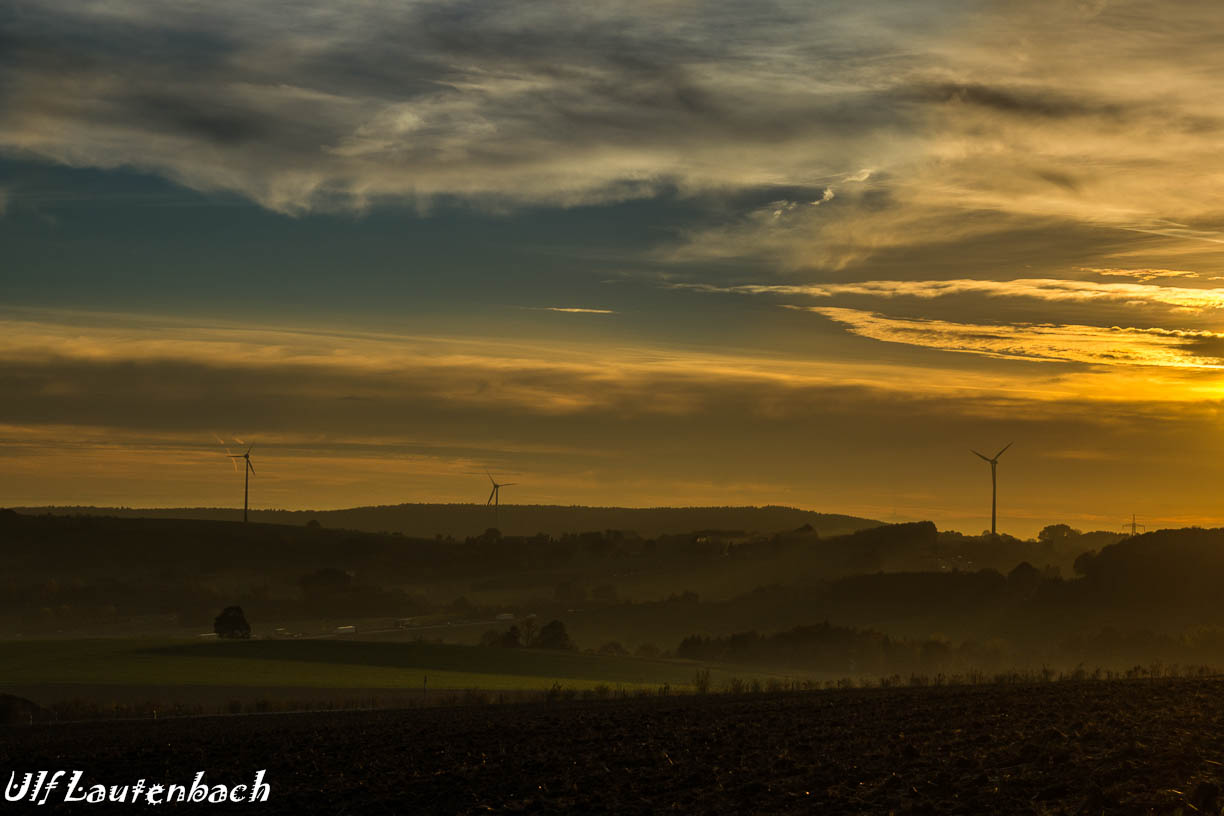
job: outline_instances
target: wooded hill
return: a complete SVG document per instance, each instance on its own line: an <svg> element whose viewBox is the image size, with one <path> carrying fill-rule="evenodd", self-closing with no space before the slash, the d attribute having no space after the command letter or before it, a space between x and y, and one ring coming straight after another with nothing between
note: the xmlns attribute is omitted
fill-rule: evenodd
<svg viewBox="0 0 1224 816"><path fill-rule="evenodd" d="M393 532L420 538L446 537L463 538L476 536L495 526L506 536L532 536L542 533L553 536L596 530L620 530L648 538L703 530L738 531L767 534L809 526L821 536L835 536L882 525L878 521L846 515L821 513L780 506L748 507L680 507L636 508L539 505L502 505L495 517L493 508L475 504L402 504L331 510L251 510L250 519L254 522L285 525L304 525L313 520L325 527L372 532ZM72 506L13 508L23 514L83 515L117 517L233 521L242 519L241 509L215 508L173 508L151 509Z"/></svg>

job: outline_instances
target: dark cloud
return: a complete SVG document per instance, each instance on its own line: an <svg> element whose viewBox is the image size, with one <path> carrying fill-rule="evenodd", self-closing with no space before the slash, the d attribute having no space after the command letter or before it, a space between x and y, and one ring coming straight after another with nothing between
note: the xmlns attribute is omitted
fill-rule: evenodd
<svg viewBox="0 0 1224 816"><path fill-rule="evenodd" d="M1186 340L1181 346L1187 353L1213 361L1224 360L1224 337L1195 337Z"/></svg>
<svg viewBox="0 0 1224 816"><path fill-rule="evenodd" d="M942 83L933 85L919 85L905 91L901 95L925 103L957 103L984 108L1001 113L1020 116L1035 116L1055 119L1088 116L1120 117L1124 112L1119 105L1097 99L1076 97L1053 87L1013 87L994 85L956 83Z"/></svg>
<svg viewBox="0 0 1224 816"><path fill-rule="evenodd" d="M168 129L192 137L198 137L207 142L225 146L238 146L272 136L278 128L270 117L261 112L245 110L233 106L160 93L151 95L136 95L128 98L123 106L123 114L139 117L154 130Z"/></svg>
<svg viewBox="0 0 1224 816"><path fill-rule="evenodd" d="M0 454L10 472L31 438L40 440L37 466L47 468L45 452L72 450L83 435L109 461L162 437L188 441L194 447L211 448L213 430L259 440L267 463L260 475L287 473L292 466L283 459L296 452L324 462L326 470L354 468L353 458L372 464L410 455L426 455L449 467L464 461L501 461L536 474L530 482L554 481L562 500L576 501L578 486L597 474L604 501L648 503L645 493L653 490L655 503L676 495L676 487L715 478L729 485L755 484L762 503L781 499L768 485L787 480L811 478L810 458L795 453L806 446L819 451L823 461L873 448L906 430L932 440L981 421L959 416L954 403L933 395L893 394L857 385L791 386L759 379L729 378L697 371L618 379L548 369L408 371L393 374L321 369L309 366L222 366L171 360L156 362L95 362L43 359L37 362L0 361L0 387L5 394L5 422L0 425ZM338 501L313 479L298 473L304 484L286 501L298 507ZM589 406L558 413L546 407L558 395L592 400ZM991 396L977 403L1009 417L1008 399ZM426 473L432 465L408 464L403 468ZM616 492L621 479L638 492ZM351 503L372 501L368 489ZM896 421L899 400L904 404L903 421Z"/></svg>
<svg viewBox="0 0 1224 816"><path fill-rule="evenodd" d="M1080 186L1079 182L1071 175L1067 173L1052 171L1040 171L1034 171L1037 177L1054 185L1070 192L1075 192L1079 190Z"/></svg>
<svg viewBox="0 0 1224 816"><path fill-rule="evenodd" d="M162 24L155 19L96 16L83 17L57 10L52 4L19 2L12 5L13 14L0 20L0 50L6 57L0 65L0 76L12 78L33 71L54 73L64 76L77 76L86 71L119 69L121 73L143 68L145 79L171 79L183 72L195 73L202 78L225 64L234 54L238 46L232 34L221 28L208 29L190 28Z"/></svg>

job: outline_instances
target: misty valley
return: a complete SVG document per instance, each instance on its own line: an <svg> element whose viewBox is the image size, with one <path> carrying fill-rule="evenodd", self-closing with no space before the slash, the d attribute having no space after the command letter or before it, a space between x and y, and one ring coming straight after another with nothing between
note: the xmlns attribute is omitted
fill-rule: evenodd
<svg viewBox="0 0 1224 816"><path fill-rule="evenodd" d="M1033 540L939 531L930 522L887 525L817 513L795 529L740 530L707 528L684 533L620 530L505 535L494 529L460 539L329 528L313 516L299 525L51 514L31 515L7 511L0 517L7 558L0 622L6 640L112 637L194 637L211 633L220 610L236 605L246 613L252 639L357 638L386 644L419 642L530 648L539 627L559 620L576 650L608 655L674 658L845 677L1039 670L1123 672L1155 664L1194 666L1224 664L1224 615L1213 598L1224 575L1224 532L1196 529L1166 530L1133 536L1050 524ZM508 507L507 523L519 512L547 527L547 508ZM759 518L776 525L794 521L780 508ZM710 509L708 522L737 511Z"/></svg>
<svg viewBox="0 0 1224 816"><path fill-rule="evenodd" d="M398 532L332 530L313 517L301 526L60 514L27 515L6 511L0 517L7 552L0 620L11 651L32 641L126 637L193 639L196 652L216 651L214 621L223 608L239 607L250 624L244 635L256 640L370 641L392 656L396 645L437 644L507 648L552 647L604 656L668 659L737 667L748 682L753 672L829 680L924 677L947 678L1006 672L1075 672L1122 676L1224 664L1224 617L1213 591L1224 577L1224 532L1170 529L1136 536L1050 525L1034 541L937 531L931 522L891 525L816 514L794 530L708 530L650 535L618 530L512 536L490 529L475 536L418 538ZM563 636L541 642L541 631L557 620ZM546 526L548 509L522 508L523 512ZM709 522L737 511L710 509ZM791 520L780 507L774 524Z"/></svg>

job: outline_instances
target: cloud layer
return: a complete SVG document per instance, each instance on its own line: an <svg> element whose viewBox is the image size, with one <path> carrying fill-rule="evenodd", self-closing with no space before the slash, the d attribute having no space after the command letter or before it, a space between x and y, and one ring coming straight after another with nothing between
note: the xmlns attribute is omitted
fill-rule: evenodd
<svg viewBox="0 0 1224 816"><path fill-rule="evenodd" d="M1089 14L1072 3L935 3L918 10L901 0L814 5L780 0L744 5L717 0L687 3L601 2L492 5L460 1L164 4L134 0L82 4L64 0L19 0L1 24L6 56L1 78L0 150L79 166L140 168L201 190L233 191L282 212L373 206L385 198L421 201L440 195L517 203L577 204L654 195L660 190L715 191L776 187L811 191L781 236L776 222L753 217L731 230L740 240L717 240L722 228L693 235L682 257L768 251L800 266L839 264L895 243L949 238L948 226L925 228L950 214L984 212L1027 221L1063 218L1183 238L1217 240L1221 88L1213 79L1223 67L1214 3L1120 0ZM997 219L967 218L952 230L973 233L1001 227Z"/></svg>
<svg viewBox="0 0 1224 816"><path fill-rule="evenodd" d="M879 516L893 512L896 485L906 485L900 512L959 525L977 473L957 457L967 438L979 445L1019 437L1022 469L1030 445L1051 456L1084 450L1088 438L1112 451L1138 434L1171 436L1152 451L1174 450L1185 441L1175 435L1218 422L1218 374L1200 366L1218 352L1186 349L1190 343L1220 343L1218 336L1068 327L999 327L898 319L837 307L812 307L867 341L941 356L935 358L803 359L787 353L749 355L662 346L540 343L502 338L416 336L227 325L75 312L8 314L0 323L0 387L7 397L0 432L0 488L9 503L232 504L238 495L216 434L258 441L261 452L257 506L324 507L417 500L469 501L486 467L523 483L516 501L636 504L778 502ZM1049 508L1039 488L1050 481L1026 477L1028 506ZM1103 497L1124 487L1097 479ZM892 456L886 478L871 464ZM1012 524L1040 526L1048 514ZM965 366L975 358L1007 367Z"/></svg>
<svg viewBox="0 0 1224 816"><path fill-rule="evenodd" d="M473 196L507 202L573 204L649 195L662 188L815 183L849 160L843 139L866 125L878 142L910 115L906 104L881 106L877 80L911 58L888 50L902 28L925 28L898 11L866 16L844 5L831 17L785 1L756 4L750 14L734 3L543 3L492 6L475 2L359 2L182 4L170 9L152 2L70 3L22 1L4 25L6 60L0 147L24 155L95 167L129 166L157 172L196 189L234 191L284 213L323 207L364 207L385 198L418 200L437 195Z"/></svg>

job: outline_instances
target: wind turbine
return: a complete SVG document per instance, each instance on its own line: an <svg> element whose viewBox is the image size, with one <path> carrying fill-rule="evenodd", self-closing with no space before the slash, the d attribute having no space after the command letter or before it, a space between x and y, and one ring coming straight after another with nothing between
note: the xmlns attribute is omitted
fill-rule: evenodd
<svg viewBox="0 0 1224 816"><path fill-rule="evenodd" d="M492 489L485 506L493 505L495 509L495 527L498 522L499 494L500 487L516 485L518 483L497 483L487 470L486 473L492 485Z"/></svg>
<svg viewBox="0 0 1224 816"><path fill-rule="evenodd" d="M252 443L243 454L229 454L227 448L227 454L231 459L236 471L238 470L237 460L241 459L245 461L244 474L244 507L243 518L244 524L248 519L249 495L249 476L255 472L250 458L250 454L253 447Z"/></svg>
<svg viewBox="0 0 1224 816"><path fill-rule="evenodd" d="M992 486L992 513L991 536L995 538L996 534L997 484L996 470L999 457L1014 443L1010 441L1006 446L997 453L993 458L989 458L971 448L971 452L990 464L991 468Z"/></svg>

